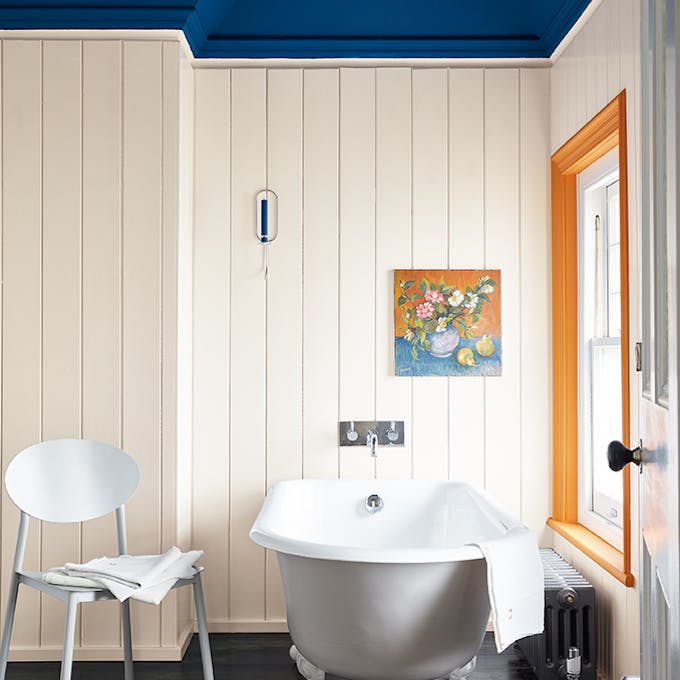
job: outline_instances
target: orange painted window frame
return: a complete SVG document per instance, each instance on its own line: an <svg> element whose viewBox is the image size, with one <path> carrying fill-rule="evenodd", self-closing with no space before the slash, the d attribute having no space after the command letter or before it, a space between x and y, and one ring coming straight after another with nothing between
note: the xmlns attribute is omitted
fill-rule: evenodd
<svg viewBox="0 0 680 680"><path fill-rule="evenodd" d="M578 306L577 175L608 152L618 146L619 168L621 255L621 296L622 304L621 333L622 389L622 441L630 447L630 387L629 364L630 355L628 245L628 180L626 124L626 94L625 89L551 157L552 236L552 281L553 405L553 514L547 523L554 529L626 586L633 586L634 580L630 566L630 473L627 466L623 473L623 552L619 551L578 522Z"/></svg>

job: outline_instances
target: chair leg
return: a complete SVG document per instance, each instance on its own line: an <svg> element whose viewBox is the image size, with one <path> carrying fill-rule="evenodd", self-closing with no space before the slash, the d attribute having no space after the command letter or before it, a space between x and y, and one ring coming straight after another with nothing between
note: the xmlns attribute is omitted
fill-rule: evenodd
<svg viewBox="0 0 680 680"><path fill-rule="evenodd" d="M132 644L131 627L130 604L129 599L122 603L122 627L123 635L124 657L124 676L125 680L133 680L134 674L133 665Z"/></svg>
<svg viewBox="0 0 680 680"><path fill-rule="evenodd" d="M194 577L193 591L196 610L199 636L199 642L201 654L204 680L214 680L214 676L209 639L206 614L200 573L197 573Z"/></svg>
<svg viewBox="0 0 680 680"><path fill-rule="evenodd" d="M0 680L5 680L10 643L17 601L19 582L16 572L13 572L10 579L10 586L2 640L2 644L0 650Z"/></svg>
<svg viewBox="0 0 680 680"><path fill-rule="evenodd" d="M72 593L67 602L67 606L64 636L64 642L61 669L60 680L70 680L72 671L74 644L75 640L76 620L78 601Z"/></svg>

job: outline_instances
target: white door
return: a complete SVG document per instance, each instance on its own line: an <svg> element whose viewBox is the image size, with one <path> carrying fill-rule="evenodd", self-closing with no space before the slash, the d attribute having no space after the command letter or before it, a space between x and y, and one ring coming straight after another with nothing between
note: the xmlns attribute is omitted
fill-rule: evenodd
<svg viewBox="0 0 680 680"><path fill-rule="evenodd" d="M677 186L676 53L676 0L644 0L642 35L643 190L642 217L642 391L639 400L642 472L640 497L641 555L641 680L669 680L680 678L680 605L678 485L680 481L678 459L678 291Z"/></svg>

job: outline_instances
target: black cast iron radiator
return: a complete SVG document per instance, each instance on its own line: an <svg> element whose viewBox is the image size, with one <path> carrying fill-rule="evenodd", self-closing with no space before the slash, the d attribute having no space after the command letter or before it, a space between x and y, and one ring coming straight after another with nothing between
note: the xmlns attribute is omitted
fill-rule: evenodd
<svg viewBox="0 0 680 680"><path fill-rule="evenodd" d="M518 642L519 648L532 666L538 680L558 680L566 677L566 661L570 647L578 648L581 659L581 680L596 680L595 590L593 586L575 569L551 549L540 549L544 572L545 596L545 633L524 638Z"/></svg>

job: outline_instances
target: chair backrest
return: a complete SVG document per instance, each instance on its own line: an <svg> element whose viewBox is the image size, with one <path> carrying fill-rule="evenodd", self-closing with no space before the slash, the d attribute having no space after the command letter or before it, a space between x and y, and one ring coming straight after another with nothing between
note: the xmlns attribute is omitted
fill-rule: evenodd
<svg viewBox="0 0 680 680"><path fill-rule="evenodd" d="M112 445L91 440L69 439L58 439L39 443L23 450L14 457L8 466L5 477L5 486L12 501L25 513L35 518L52 522L77 522L89 520L110 513L125 503L137 488L140 476L138 465L130 455Z"/></svg>

